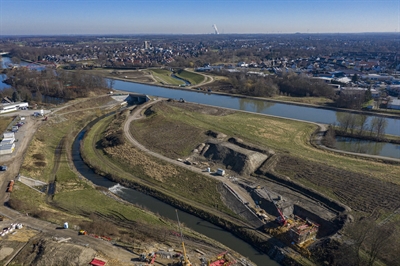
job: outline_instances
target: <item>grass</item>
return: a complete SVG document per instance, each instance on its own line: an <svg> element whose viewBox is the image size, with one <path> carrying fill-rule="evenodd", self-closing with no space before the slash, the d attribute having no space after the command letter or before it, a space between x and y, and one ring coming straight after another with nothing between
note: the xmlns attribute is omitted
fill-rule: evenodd
<svg viewBox="0 0 400 266"><path fill-rule="evenodd" d="M180 86L178 85L186 84L184 82L175 78L171 77L172 72L168 70L164 69L149 69L155 79L162 84L167 85L175 85Z"/></svg>
<svg viewBox="0 0 400 266"><path fill-rule="evenodd" d="M42 210L43 219L55 222L62 222L67 217L74 217L77 223L88 218L83 217L81 213L91 213L96 212L105 215L112 213L118 213L128 218L136 221L142 220L148 223L159 224L160 222L157 216L145 212L133 206L122 203L111 199L99 191L91 187L84 179L80 179L77 174L71 170L66 154L66 149L64 149L56 176L57 183L56 188L57 190L53 200L49 205L46 200L46 196L20 183L17 184L11 196L14 199L24 202L23 208L30 210ZM67 119L57 119L53 116L37 131L29 148L21 169L21 174L47 182L54 165L54 151L61 139L66 136L73 136L71 129L76 133L88 121L99 115L98 110L94 109L92 110L81 111L62 115ZM80 100L75 107L71 107L69 111L82 109L80 107L87 106L89 101L94 104L95 99L89 99L85 101ZM34 157L39 158L43 157L46 163L46 167L37 167L34 163ZM34 156L34 154L41 154L41 156Z"/></svg>
<svg viewBox="0 0 400 266"><path fill-rule="evenodd" d="M14 119L16 117L12 116L1 116L0 119L0 132L5 132L9 125ZM2 136L1 137L2 139Z"/></svg>
<svg viewBox="0 0 400 266"><path fill-rule="evenodd" d="M176 73L176 77L177 76L188 81L193 85L199 84L203 82L205 78L203 77L205 76L196 73L185 70L180 70Z"/></svg>
<svg viewBox="0 0 400 266"><path fill-rule="evenodd" d="M333 103L334 102L330 99L329 99L322 97L295 97L279 95L276 95L271 98L271 99L275 100L284 101L294 102L301 103L319 105L325 105Z"/></svg>
<svg viewBox="0 0 400 266"><path fill-rule="evenodd" d="M224 116L219 116L209 115L182 109L176 107L172 107L167 111L163 111L162 121L168 121L172 124L180 123L191 126L198 129L219 131L229 136L238 137L257 145L271 148L279 152L289 153L293 156L339 168L348 171L361 173L390 182L400 184L400 165L392 165L389 167L383 163L345 156L335 153L328 152L324 150L317 149L309 144L310 136L315 129L317 125L284 119L269 117L264 115L260 115L238 112ZM178 132L175 132L175 136L179 136ZM158 133L152 131L153 135ZM174 136L173 131L170 136Z"/></svg>
<svg viewBox="0 0 400 266"><path fill-rule="evenodd" d="M158 217L140 209L111 199L107 196L92 188L87 188L84 190L68 191L56 194L54 200L57 204L59 206L66 209L70 212L79 214L84 213L91 213L96 212L108 216L112 216L116 214L121 214L128 220L135 221L139 221L151 224L159 225L163 224Z"/></svg>
<svg viewBox="0 0 400 266"><path fill-rule="evenodd" d="M92 148L92 143L96 143L102 136L102 134L113 118L109 117L99 122L89 131L84 140L83 151L90 164L95 166L105 173L110 173L124 179L138 181L145 180L151 184L151 187L160 188L167 191L173 198L176 195L224 212L230 215L237 216L224 205L219 196L217 189L218 182L213 179L204 176L164 162L149 156L127 145L106 149L110 156L103 155L100 157ZM114 167L104 162L111 161Z"/></svg>

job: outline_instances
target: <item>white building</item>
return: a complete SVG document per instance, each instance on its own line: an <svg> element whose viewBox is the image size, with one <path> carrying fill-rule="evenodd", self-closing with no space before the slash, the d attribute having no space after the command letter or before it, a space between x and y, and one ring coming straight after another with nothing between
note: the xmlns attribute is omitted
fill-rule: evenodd
<svg viewBox="0 0 400 266"><path fill-rule="evenodd" d="M27 102L16 102L14 103L1 104L0 107L0 113L4 113L9 112L16 111L21 108L27 108L29 106Z"/></svg>
<svg viewBox="0 0 400 266"><path fill-rule="evenodd" d="M387 108L389 109L393 109L400 110L400 99L391 97L391 99L388 103Z"/></svg>

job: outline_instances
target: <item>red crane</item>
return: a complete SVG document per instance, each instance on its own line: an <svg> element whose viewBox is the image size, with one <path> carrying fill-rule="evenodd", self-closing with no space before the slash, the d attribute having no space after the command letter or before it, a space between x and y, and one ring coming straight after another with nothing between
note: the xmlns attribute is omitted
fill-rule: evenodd
<svg viewBox="0 0 400 266"><path fill-rule="evenodd" d="M273 201L269 193L267 192L269 198L272 202L277 210L279 214L279 215L276 219L276 220L281 226L285 226L287 224L287 220L283 214L283 213L277 205L274 200Z"/></svg>

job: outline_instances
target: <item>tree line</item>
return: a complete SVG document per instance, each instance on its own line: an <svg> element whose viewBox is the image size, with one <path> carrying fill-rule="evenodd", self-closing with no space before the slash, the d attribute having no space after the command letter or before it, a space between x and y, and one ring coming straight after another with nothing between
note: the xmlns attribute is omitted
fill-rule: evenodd
<svg viewBox="0 0 400 266"><path fill-rule="evenodd" d="M322 81L310 78L302 75L298 75L294 73L284 74L280 77L273 75L261 76L249 73L250 72L233 72L233 73L223 71L217 73L220 75L226 75L228 79L227 81L230 85L230 91L228 92L239 94L262 97L270 97L279 94L297 97L324 97L334 99L335 97L335 92L333 87L328 85Z"/></svg>
<svg viewBox="0 0 400 266"><path fill-rule="evenodd" d="M32 101L41 102L43 96L49 96L69 100L81 97L85 97L89 96L91 92L104 92L108 87L105 79L101 77L84 73L83 71L67 71L60 69L47 69L40 71L29 70L28 68L16 68L18 69L8 70L7 73L6 83L12 86L14 88L1 91L2 97L7 96L11 97L15 101Z"/></svg>
<svg viewBox="0 0 400 266"><path fill-rule="evenodd" d="M342 133L349 133L356 136L369 136L374 137L377 139L383 139L385 135L385 131L388 123L386 117L381 117L375 116L368 120L368 115L362 114L357 114L338 112L337 115L337 122L338 120L337 129Z"/></svg>

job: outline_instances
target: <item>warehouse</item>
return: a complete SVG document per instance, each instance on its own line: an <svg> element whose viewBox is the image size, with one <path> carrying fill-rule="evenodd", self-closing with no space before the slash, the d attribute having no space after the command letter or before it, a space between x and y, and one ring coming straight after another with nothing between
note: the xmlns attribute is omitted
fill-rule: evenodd
<svg viewBox="0 0 400 266"><path fill-rule="evenodd" d="M29 106L27 102L14 102L16 103L11 103L1 104L0 107L0 113L4 113L9 112L16 111L21 108L27 108Z"/></svg>

